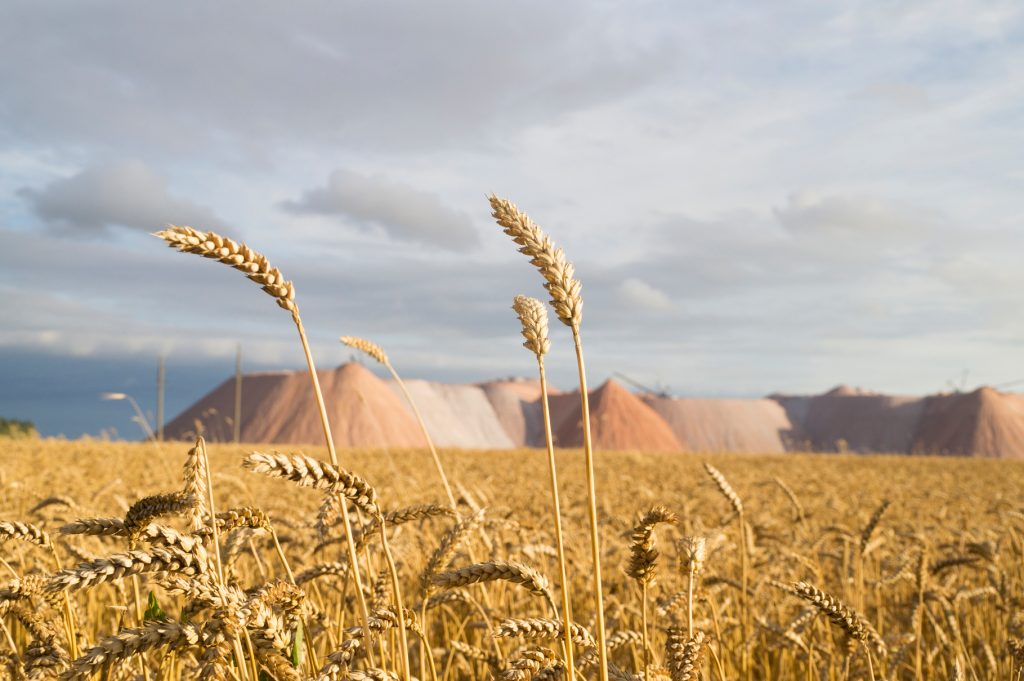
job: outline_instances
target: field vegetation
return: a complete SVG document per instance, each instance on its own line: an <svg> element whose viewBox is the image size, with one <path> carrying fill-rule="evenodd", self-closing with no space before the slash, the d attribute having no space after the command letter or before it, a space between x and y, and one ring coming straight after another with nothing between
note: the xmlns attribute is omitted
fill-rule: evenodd
<svg viewBox="0 0 1024 681"><path fill-rule="evenodd" d="M614 678L631 678L648 665L653 678L820 678L1017 678L1011 642L1022 633L1018 610L1021 586L1024 466L1012 461L832 455L716 456L607 452L596 456L611 671ZM189 446L172 444L4 440L0 513L10 538L4 546L5 664L12 679L28 667L132 679L146 670L150 678L241 677L253 671L216 654L218 619L227 626L230 609L262 598L267 611L245 624L259 666L276 678L364 678L353 671L400 669L393 599L379 540L367 536L360 556L373 633L367 651L336 518L329 513L318 531L322 493L243 469L242 462L260 446L211 446L209 453L225 583L220 598L200 586L216 567L190 574L174 565L102 569L86 582L99 557L174 550L176 535L189 536L188 512L174 512L148 524L134 542L121 530L92 534L66 534L80 518L123 520L137 500L185 488L181 478ZM429 454L423 451L343 452L346 462L370 484L386 517L404 603L413 673L450 679L550 676L560 660L553 606L561 602L544 451L442 452L457 499L461 523L448 509ZM592 676L593 619L585 483L579 452L558 452L573 621L581 625L576 666L584 677ZM693 627L704 634L703 669L686 677L672 670L685 652L691 539L704 538L705 555L694 584ZM69 594L80 658L72 665L58 591L50 588L56 557L66 567L84 563ZM747 532L747 598L741 598L742 564L739 516L701 464L712 461L741 500ZM661 507L653 533L637 542L640 518ZM796 594L798 581L831 595L810 601ZM643 650L643 592L647 597L648 653ZM299 588L294 588L274 543L275 534ZM322 461L327 450L311 448L304 453ZM15 520L45 531L21 533ZM309 627L295 647L299 621Z"/></svg>
<svg viewBox="0 0 1024 681"><path fill-rule="evenodd" d="M290 315L305 355L326 448L279 452L262 445L208 448L202 438L192 444L0 439L0 540L7 581L0 584L0 667L10 678L282 680L382 679L535 681L575 678L627 681L721 679L1010 679L1019 674L1024 620L1020 619L1022 544L1021 466L1008 461L787 455L773 457L593 452L582 341L582 287L564 254L514 203L491 196L492 215L541 275L557 319L570 331L579 378L583 450L555 452L548 422L546 451L337 451L292 282L255 250L218 234L175 226L156 234L178 251L210 258L244 273ZM549 340L546 306L520 295L513 306L543 387ZM398 377L382 348L361 338L341 339L371 356Z"/></svg>

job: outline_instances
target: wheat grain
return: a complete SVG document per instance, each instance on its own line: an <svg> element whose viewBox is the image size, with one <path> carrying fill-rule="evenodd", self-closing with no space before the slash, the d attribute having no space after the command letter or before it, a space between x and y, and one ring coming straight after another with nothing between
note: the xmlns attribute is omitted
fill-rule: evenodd
<svg viewBox="0 0 1024 681"><path fill-rule="evenodd" d="M703 463L705 470L715 483L722 494L727 500L733 508L736 513L742 515L743 511L743 505L739 496L725 477L718 469L707 463Z"/></svg>
<svg viewBox="0 0 1024 681"><path fill-rule="evenodd" d="M488 561L433 575L431 579L433 585L445 589L459 588L473 584L500 580L520 585L533 594L550 598L549 583L546 577L535 569L522 564L504 561Z"/></svg>
<svg viewBox="0 0 1024 681"><path fill-rule="evenodd" d="M702 631L696 631L687 638L684 631L681 627L672 627L668 630L666 644L666 660L672 681L697 681L700 677L703 650L706 642L706 637Z"/></svg>
<svg viewBox="0 0 1024 681"><path fill-rule="evenodd" d="M278 269L271 266L265 256L240 243L211 231L201 232L191 227L173 225L153 235L162 239L170 246L181 252L191 253L214 259L242 272L276 300L279 306L295 314L297 310L294 301L295 290L292 282L286 280Z"/></svg>
<svg viewBox="0 0 1024 681"><path fill-rule="evenodd" d="M62 681L70 681L86 678L102 665L115 660L123 660L146 651L165 646L172 648L198 644L200 632L193 626L170 622L151 622L140 627L123 629L116 635L104 638L82 656L74 660L70 668L60 676Z"/></svg>
<svg viewBox="0 0 1024 681"><path fill-rule="evenodd" d="M579 327L582 317L581 283L574 277L574 266L567 261L561 248L556 247L549 237L524 213L519 210L512 201L492 195L488 198L492 208L492 214L496 221L520 248L520 252L528 256L545 279L544 285L551 297L551 303L561 321L569 327Z"/></svg>
<svg viewBox="0 0 1024 681"><path fill-rule="evenodd" d="M550 342L548 336L548 320L547 313L542 303L537 299L521 295L517 295L514 299L512 307L521 322L521 332L525 340L523 346L539 358L547 354L550 348Z"/></svg>
<svg viewBox="0 0 1024 681"><path fill-rule="evenodd" d="M491 634L496 638L507 638L511 637L529 639L557 639L562 638L564 629L563 623L559 620L548 618L506 618L497 624ZM573 622L570 637L574 643L588 648L596 647L596 642L590 633L581 625Z"/></svg>
<svg viewBox="0 0 1024 681"><path fill-rule="evenodd" d="M339 340L345 345L360 351L366 354L382 365L387 365L389 362L386 352L380 346L368 340L352 336L341 336Z"/></svg>
<svg viewBox="0 0 1024 681"><path fill-rule="evenodd" d="M2 521L0 524L0 544L10 539L14 539L35 545L44 548L49 548L52 544L49 535L42 529L32 524L18 521Z"/></svg>
<svg viewBox="0 0 1024 681"><path fill-rule="evenodd" d="M659 553L655 547L654 538L654 528L660 523L674 524L679 520L675 513L662 506L658 506L651 509L642 517L632 531L630 537L630 557L625 573L641 585L647 585L654 581L656 572L656 564Z"/></svg>
<svg viewBox="0 0 1024 681"><path fill-rule="evenodd" d="M124 524L124 529L131 541L135 541L143 528L153 520L162 516L180 513L196 506L196 497L178 492L164 494L160 494L142 498L133 504L125 515Z"/></svg>
<svg viewBox="0 0 1024 681"><path fill-rule="evenodd" d="M341 495L366 512L374 516L379 515L375 490L363 479L334 465L300 454L265 453L253 452L243 461L243 465L254 472L289 480L301 486L328 490Z"/></svg>
<svg viewBox="0 0 1024 681"><path fill-rule="evenodd" d="M52 592L83 589L101 583L117 580L130 575L151 572L171 572L192 576L204 573L208 565L199 555L171 547L152 547L148 551L132 550L79 565L78 567L64 570L52 577L45 589Z"/></svg>

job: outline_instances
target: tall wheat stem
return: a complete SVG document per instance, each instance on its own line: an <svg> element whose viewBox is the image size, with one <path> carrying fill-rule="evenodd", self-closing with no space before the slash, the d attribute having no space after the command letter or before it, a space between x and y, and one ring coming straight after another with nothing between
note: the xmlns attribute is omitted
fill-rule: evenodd
<svg viewBox="0 0 1024 681"><path fill-rule="evenodd" d="M299 312L298 306L294 304L291 313L301 341L316 399L324 435L331 462L335 467L339 464L324 400L314 362ZM354 540L347 504L344 500L339 504L346 537L347 551L357 599L363 619L364 630L367 636L367 652L373 666L372 649L370 643L369 610L366 601L358 565L358 556Z"/></svg>
<svg viewBox="0 0 1024 681"><path fill-rule="evenodd" d="M573 644L571 640L572 618L564 545L555 457L551 424L547 385L543 356L538 353L537 357L541 395L541 402L548 459L554 524L561 582L566 664L569 679L573 678L575 668Z"/></svg>
<svg viewBox="0 0 1024 681"><path fill-rule="evenodd" d="M434 464L447 496L451 509L456 512L456 501L438 453L426 427L425 422L414 400L397 372L388 360L383 363L390 373L412 409L431 453Z"/></svg>
<svg viewBox="0 0 1024 681"><path fill-rule="evenodd" d="M648 592L648 582L641 582L641 617L644 675L645 680L650 678L650 662L648 612L648 604L647 600Z"/></svg>
<svg viewBox="0 0 1024 681"><path fill-rule="evenodd" d="M739 522L741 549L740 555L741 561L741 590L740 597L741 619L741 628L745 642L749 639L750 631L747 586L748 582L748 563L747 528L744 513L739 511ZM745 643L741 658L745 678L751 679L751 670L748 650Z"/></svg>
<svg viewBox="0 0 1024 681"><path fill-rule="evenodd" d="M588 511L590 527L592 557L594 569L593 578L593 586L596 608L596 630L601 681L608 681L608 665L606 645L606 633L603 603L600 547L596 501L596 489L594 472L592 438L590 424L589 401L584 361L579 327L575 323L572 327L579 379L588 499Z"/></svg>
<svg viewBox="0 0 1024 681"><path fill-rule="evenodd" d="M224 575L220 552L219 531L217 526L213 490L213 480L209 457L204 437L199 437L196 443L197 455L201 461L204 468L206 484L205 486L207 509L211 519L211 529L216 582L223 587L226 583ZM254 681L259 677L256 667L255 656L252 650L251 641L247 641L251 668L247 668L244 663L244 655L240 636L236 632L232 644L237 658L237 665L242 678L246 680L251 672ZM248 639L248 634L246 630L246 639Z"/></svg>
<svg viewBox="0 0 1024 681"><path fill-rule="evenodd" d="M404 678L411 678L412 673L402 596L396 563L390 548L386 532L386 525L384 515L380 514L377 519L380 528L382 547L390 576L394 598L396 603L396 612L398 623L398 629L399 641L402 652L400 659L403 665Z"/></svg>

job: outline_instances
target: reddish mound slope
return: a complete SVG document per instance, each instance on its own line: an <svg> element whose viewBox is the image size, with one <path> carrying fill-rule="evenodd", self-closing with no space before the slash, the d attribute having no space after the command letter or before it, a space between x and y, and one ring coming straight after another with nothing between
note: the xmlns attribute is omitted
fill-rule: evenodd
<svg viewBox="0 0 1024 681"><path fill-rule="evenodd" d="M330 419L336 447L397 447L426 445L418 427L401 401L384 382L358 363L348 363L336 369L318 372ZM318 411L307 372L300 371L252 374L242 377L242 441L299 444L320 444L323 437ZM234 412L234 379L230 378L165 426L165 435L171 439L191 439L199 430L211 441L229 441L232 436L231 418Z"/></svg>
<svg viewBox="0 0 1024 681"><path fill-rule="evenodd" d="M901 453L910 451L917 425L925 406L924 398L886 395L851 389L842 385L830 392L811 398L799 429L807 447L814 451L831 451L846 450L856 452Z"/></svg>
<svg viewBox="0 0 1024 681"><path fill-rule="evenodd" d="M608 380L600 387L590 393L591 429L595 448L617 450L673 451L681 450L682 446L664 419L638 397L613 380ZM582 422L578 392L556 396L551 399L552 425L556 445L562 447L581 447L583 443Z"/></svg>
<svg viewBox="0 0 1024 681"><path fill-rule="evenodd" d="M991 388L984 387L970 393L945 394L928 397L910 450L914 453L931 454L969 455L992 458L1024 458L1024 395L1001 393Z"/></svg>
<svg viewBox="0 0 1024 681"><path fill-rule="evenodd" d="M645 394L642 400L663 418L686 450L698 452L715 452L732 451L766 453L780 453L786 451L785 442L793 428L781 404L769 399L676 399Z"/></svg>

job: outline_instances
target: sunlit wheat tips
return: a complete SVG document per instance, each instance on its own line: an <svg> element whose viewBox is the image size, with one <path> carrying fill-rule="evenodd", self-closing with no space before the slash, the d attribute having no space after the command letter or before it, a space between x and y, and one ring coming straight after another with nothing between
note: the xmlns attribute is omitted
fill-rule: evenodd
<svg viewBox="0 0 1024 681"><path fill-rule="evenodd" d="M537 299L522 295L517 295L514 299L512 307L521 322L521 332L525 340L523 346L540 358L550 350L550 342L548 336L548 321L547 312L543 304Z"/></svg>
<svg viewBox="0 0 1024 681"><path fill-rule="evenodd" d="M172 226L153 235L164 240L170 246L182 252L191 253L218 260L242 272L276 300L279 306L294 313L296 309L294 301L295 292L293 283L285 279L278 269L271 266L266 257L245 245L211 231L205 233L188 226Z"/></svg>
<svg viewBox="0 0 1024 681"><path fill-rule="evenodd" d="M573 265L567 261L561 248L556 247L549 237L524 213L512 202L492 194L489 198L495 220L520 248L520 252L528 256L545 279L545 286L551 297L551 303L561 321L568 326L578 328L582 319L581 283L575 278Z"/></svg>
<svg viewBox="0 0 1024 681"><path fill-rule="evenodd" d="M368 340L352 336L340 336L340 342L347 346L360 351L366 354L382 365L387 365L389 362L387 355L381 346Z"/></svg>
<svg viewBox="0 0 1024 681"><path fill-rule="evenodd" d="M705 470L715 483L722 494L727 500L733 508L736 513L742 515L743 511L743 504L739 496L725 477L718 469L707 463L703 463Z"/></svg>

